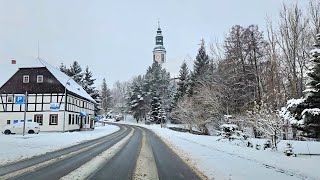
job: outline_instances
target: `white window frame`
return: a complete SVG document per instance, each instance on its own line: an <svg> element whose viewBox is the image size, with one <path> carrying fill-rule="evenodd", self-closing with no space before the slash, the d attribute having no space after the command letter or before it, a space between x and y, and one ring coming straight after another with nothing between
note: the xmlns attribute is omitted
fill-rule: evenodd
<svg viewBox="0 0 320 180"><path fill-rule="evenodd" d="M23 75L23 83L29 83L30 79L29 75Z"/></svg>
<svg viewBox="0 0 320 180"><path fill-rule="evenodd" d="M37 83L43 83L43 75L37 75ZM41 82L40 80L41 78Z"/></svg>
<svg viewBox="0 0 320 180"><path fill-rule="evenodd" d="M36 122L40 125L43 125L43 114L35 114L34 117L34 122Z"/></svg>
<svg viewBox="0 0 320 180"><path fill-rule="evenodd" d="M49 125L58 125L58 114L50 114L49 117ZM55 116L55 122L52 120L54 120L53 116L54 118Z"/></svg>

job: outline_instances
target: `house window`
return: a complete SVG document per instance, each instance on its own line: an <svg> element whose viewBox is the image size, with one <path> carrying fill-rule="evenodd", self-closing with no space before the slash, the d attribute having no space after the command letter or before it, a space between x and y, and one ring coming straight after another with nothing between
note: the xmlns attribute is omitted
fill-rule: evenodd
<svg viewBox="0 0 320 180"><path fill-rule="evenodd" d="M23 83L29 83L29 75L23 75Z"/></svg>
<svg viewBox="0 0 320 180"><path fill-rule="evenodd" d="M38 114L34 115L34 122L36 122L40 125L43 125L43 115L41 114Z"/></svg>
<svg viewBox="0 0 320 180"><path fill-rule="evenodd" d="M7 120L7 124L11 124L11 121L9 120Z"/></svg>
<svg viewBox="0 0 320 180"><path fill-rule="evenodd" d="M43 75L37 75L37 83L43 83Z"/></svg>
<svg viewBox="0 0 320 180"><path fill-rule="evenodd" d="M58 114L51 114L50 116L49 125L58 125Z"/></svg>
<svg viewBox="0 0 320 180"><path fill-rule="evenodd" d="M7 96L7 101L8 103L12 103L13 101L13 96Z"/></svg>
<svg viewBox="0 0 320 180"><path fill-rule="evenodd" d="M72 124L74 124L74 118L75 118L73 113L72 118Z"/></svg>
<svg viewBox="0 0 320 180"><path fill-rule="evenodd" d="M76 124L79 124L79 116L77 114L77 119Z"/></svg>
<svg viewBox="0 0 320 180"><path fill-rule="evenodd" d="M69 114L69 126L71 123L71 114Z"/></svg>

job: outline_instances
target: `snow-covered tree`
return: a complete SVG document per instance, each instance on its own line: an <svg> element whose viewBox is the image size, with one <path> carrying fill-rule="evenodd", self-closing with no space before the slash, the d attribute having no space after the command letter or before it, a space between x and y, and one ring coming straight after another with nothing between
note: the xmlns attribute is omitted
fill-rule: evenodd
<svg viewBox="0 0 320 180"><path fill-rule="evenodd" d="M142 76L138 76L138 77L134 79L131 85L127 95L128 97L128 101L129 111L133 116L136 120L137 122L141 121L146 118L148 110L147 104L145 98L146 98L146 94L143 90L143 84L144 80Z"/></svg>
<svg viewBox="0 0 320 180"><path fill-rule="evenodd" d="M316 37L316 39L315 48L310 52L311 54L310 65L308 75L309 79L308 80L307 86L305 92L304 90L306 100L305 101L307 108L304 109L301 114L304 121L304 128L308 136L315 137L320 137L320 35L319 33Z"/></svg>
<svg viewBox="0 0 320 180"><path fill-rule="evenodd" d="M83 87L84 90L88 92L92 90L90 90L94 84L94 81L97 79L93 79L93 76L91 70L90 72L88 65L85 70L85 72L83 72L83 77L79 84Z"/></svg>
<svg viewBox="0 0 320 180"><path fill-rule="evenodd" d="M185 96L179 101L178 101L176 109L172 113L173 118L174 118L185 124L189 124L189 127L194 127L204 134L209 134L208 125L215 127L219 127L223 113L223 107L221 104L221 100L222 96L221 91L218 86L211 84L212 85L201 86L194 89L195 94L191 97Z"/></svg>
<svg viewBox="0 0 320 180"><path fill-rule="evenodd" d="M194 92L194 88L200 84L204 85L202 84L207 80L211 78L207 75L209 75L210 65L210 61L209 57L206 52L204 39L203 41L202 39L198 53L194 62L194 67L192 73L191 71L190 87L188 91L188 95L191 96L192 96Z"/></svg>
<svg viewBox="0 0 320 180"><path fill-rule="evenodd" d="M163 68L162 68L161 64L154 62L147 70L145 76L139 76L133 80L130 86L129 90L127 94L128 105L130 110L130 113L134 116L137 121L148 118L151 121L155 123L160 123L162 118L169 112L170 108L171 100L173 96L170 87L170 74Z"/></svg>
<svg viewBox="0 0 320 180"><path fill-rule="evenodd" d="M181 66L180 69L178 79L177 86L178 84L177 92L175 96L174 103L175 103L180 99L187 93L189 86L189 72L188 67L185 61L184 61Z"/></svg>
<svg viewBox="0 0 320 180"><path fill-rule="evenodd" d="M86 68L84 72L82 72L82 69L80 65L77 61L74 61L70 66L70 68L68 68L62 63L59 68L60 70L70 77L72 77L73 80L83 87L84 90L96 101L95 108L95 115L97 115L101 110L101 101L99 89L98 91L94 85L94 81L97 79L94 79L91 71L90 71L88 65Z"/></svg>
<svg viewBox="0 0 320 180"><path fill-rule="evenodd" d="M161 110L162 110L161 107L161 100L159 96L154 92L153 94L154 94L152 98L151 105L150 117L151 121L157 124L160 124L161 122L162 115Z"/></svg>
<svg viewBox="0 0 320 180"><path fill-rule="evenodd" d="M113 85L111 92L112 102L112 104L111 102L114 111L119 112L123 112L128 110L127 104L127 100L126 95L127 95L130 88L130 83L128 82L124 82L116 81Z"/></svg>
<svg viewBox="0 0 320 180"><path fill-rule="evenodd" d="M286 121L282 120L280 117L278 112L276 112L269 107L265 103L261 102L259 106L256 102L253 108L251 110L247 111L247 116L248 118L246 122L247 123L253 128L256 137L257 135L262 136L271 140L275 148L277 147L277 141L280 141L283 134L283 128L287 125Z"/></svg>
<svg viewBox="0 0 320 180"><path fill-rule="evenodd" d="M111 103L112 99L110 90L107 85L105 78L104 78L102 83L101 94L101 107L103 111L103 113L107 113L108 111L111 107Z"/></svg>
<svg viewBox="0 0 320 180"><path fill-rule="evenodd" d="M66 66L65 64L61 63L59 67L59 70L67 75L71 77L71 74L69 70Z"/></svg>
<svg viewBox="0 0 320 180"><path fill-rule="evenodd" d="M87 93L96 101L95 108L95 115L99 114L102 108L101 107L101 103L100 92L96 88L94 85L94 83L96 79L94 79L91 70L90 72L88 65L85 70L85 72L81 73L81 70L79 74L82 74L82 80L77 84L80 84ZM76 71L78 72L81 68L79 64L76 63L75 63L72 65L76 67L73 69L77 69L73 71L71 67L71 72ZM74 78L78 78L81 76L74 76ZM74 65L75 64L77 65ZM78 66L79 65L79 68Z"/></svg>
<svg viewBox="0 0 320 180"><path fill-rule="evenodd" d="M284 117L291 121L292 124L297 127L304 132L304 136L315 138L320 138L320 34L318 34L316 38L317 38L316 42L314 46L315 48L310 51L311 57L309 64L308 80L306 88L304 92L304 98L299 101L295 100L289 101L286 109L291 113L284 111ZM292 106L293 102L298 102L293 105Z"/></svg>
<svg viewBox="0 0 320 180"><path fill-rule="evenodd" d="M81 83L83 76L82 69L80 65L77 61L74 61L70 66L70 67L67 71L69 76L73 78L74 81L81 85L82 81Z"/></svg>

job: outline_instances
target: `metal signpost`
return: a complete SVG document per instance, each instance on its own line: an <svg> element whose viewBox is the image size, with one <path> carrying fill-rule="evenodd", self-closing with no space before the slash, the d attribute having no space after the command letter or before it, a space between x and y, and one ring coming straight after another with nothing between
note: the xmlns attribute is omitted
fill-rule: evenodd
<svg viewBox="0 0 320 180"><path fill-rule="evenodd" d="M23 136L25 135L25 131L26 119L27 103L27 93L26 91L24 96L16 96L15 99L15 104L23 104L25 105L24 114L24 119L23 123L24 121L23 128Z"/></svg>

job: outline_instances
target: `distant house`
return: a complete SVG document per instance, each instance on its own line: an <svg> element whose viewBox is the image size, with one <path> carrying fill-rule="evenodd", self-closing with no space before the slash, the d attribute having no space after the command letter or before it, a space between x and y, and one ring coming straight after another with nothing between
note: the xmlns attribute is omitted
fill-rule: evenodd
<svg viewBox="0 0 320 180"><path fill-rule="evenodd" d="M29 121L39 122L41 131L71 131L78 130L81 128L86 129L93 128L94 124L93 118L94 114L94 103L96 103L86 91L72 79L56 68L39 58L35 62L35 64L29 67L22 67L5 83L0 88L0 129L7 125L16 123L24 119L24 114L25 104L15 104L16 97L23 96L27 91L27 108L26 119Z"/></svg>

